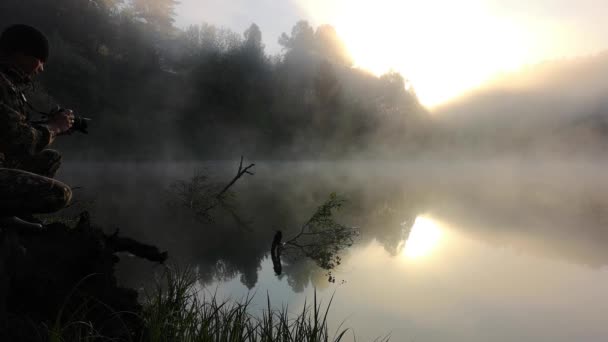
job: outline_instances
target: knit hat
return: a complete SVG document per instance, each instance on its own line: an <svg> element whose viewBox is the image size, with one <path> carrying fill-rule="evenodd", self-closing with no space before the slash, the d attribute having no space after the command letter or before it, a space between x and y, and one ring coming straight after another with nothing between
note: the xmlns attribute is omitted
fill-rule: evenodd
<svg viewBox="0 0 608 342"><path fill-rule="evenodd" d="M15 53L22 53L26 55L38 58L43 62L47 61L49 54L49 44L48 40L44 34L34 27L22 24L18 24L7 27L0 36L0 51L8 54Z"/></svg>

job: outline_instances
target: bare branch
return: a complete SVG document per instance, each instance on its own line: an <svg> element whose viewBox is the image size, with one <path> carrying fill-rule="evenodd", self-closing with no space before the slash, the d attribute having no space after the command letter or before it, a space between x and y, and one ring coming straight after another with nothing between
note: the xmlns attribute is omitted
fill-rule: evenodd
<svg viewBox="0 0 608 342"><path fill-rule="evenodd" d="M255 166L253 163L243 169L243 157L241 156L239 167L237 174L216 196L217 199L221 199L224 195L238 180L240 178L245 174L247 174L254 175L248 170Z"/></svg>
<svg viewBox="0 0 608 342"><path fill-rule="evenodd" d="M210 182L207 176L203 173L198 173L188 181L180 180L173 182L169 188L169 192L175 197L170 204L176 204L181 207L184 207L193 211L197 219L208 222L212 222L213 218L210 211L219 206L225 209L235 220L241 227L247 228L246 222L240 219L234 210L226 203L227 199L226 196L231 187L245 174L253 175L254 173L249 170L255 166L253 163L243 168L243 164L244 158L241 156L237 173L230 182L218 191L217 190L220 186L219 184Z"/></svg>

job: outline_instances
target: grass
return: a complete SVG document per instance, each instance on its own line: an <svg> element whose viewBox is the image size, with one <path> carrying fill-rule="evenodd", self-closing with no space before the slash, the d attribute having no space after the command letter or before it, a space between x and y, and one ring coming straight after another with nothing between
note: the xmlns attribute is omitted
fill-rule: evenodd
<svg viewBox="0 0 608 342"><path fill-rule="evenodd" d="M297 315L289 315L287 306L280 309L273 309L267 294L267 306L260 316L254 316L249 312L251 296L240 302L226 301L218 301L214 294L208 299L201 297L196 289L196 277L190 269L185 271L169 271L163 276L164 283L159 283L153 295L148 296L144 304L143 317L147 332L145 341L156 342L171 342L175 341L194 342L212 341L217 342L330 342L343 341L349 329L338 328L336 334L330 334L327 322L331 301L324 308L317 302L316 291L312 305L305 305Z"/></svg>
<svg viewBox="0 0 608 342"><path fill-rule="evenodd" d="M66 313L60 313L56 322L47 328L48 342L71 342L71 341L133 341L133 342L341 342L347 339L357 341L351 330L342 328L342 324L333 334L328 330L328 317L332 300L325 307L318 303L315 290L313 302L309 305L305 304L297 314L290 314L287 306L277 310L271 306L269 295L267 295L267 305L260 315L251 314L252 296L240 301L218 300L216 295L200 295L196 274L192 269L167 268L153 290L144 296L141 313L128 313L129 315L138 315L143 327L143 332L126 333L121 340L99 334L94 324L78 318L79 313L85 312L91 303L85 303L66 318ZM123 339L125 335L140 336L133 339ZM375 341L388 341L388 336Z"/></svg>

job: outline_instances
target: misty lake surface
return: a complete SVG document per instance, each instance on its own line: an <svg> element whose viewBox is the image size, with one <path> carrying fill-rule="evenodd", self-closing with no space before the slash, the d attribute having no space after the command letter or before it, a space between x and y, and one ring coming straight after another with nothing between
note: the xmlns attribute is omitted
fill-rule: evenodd
<svg viewBox="0 0 608 342"><path fill-rule="evenodd" d="M390 335L392 341L608 341L608 208L608 162L528 162L501 160L482 162L426 162L256 163L255 175L242 177L234 187L237 218L219 210L214 224L200 223L187 211L167 205L172 194L167 190L172 181L191 178L197 171L206 170L212 179L226 184L234 175L239 163L65 163L58 178L75 187L75 211L82 207L90 209L94 221L109 231L120 228L121 233L168 250L173 261L198 267L205 293L238 300L254 294L252 311L264 309L267 293L275 307L287 305L294 314L313 299L314 288L324 305L334 296L330 312L330 328L351 327L359 342ZM359 227L362 233L354 246L344 252L342 263L334 273L335 283L328 282L327 274L308 259L284 265L282 276L275 275L268 255L274 232L281 229L286 236L296 232L333 191L349 199L337 218L339 222ZM134 287L149 282L161 267L123 255L121 263L121 281Z"/></svg>

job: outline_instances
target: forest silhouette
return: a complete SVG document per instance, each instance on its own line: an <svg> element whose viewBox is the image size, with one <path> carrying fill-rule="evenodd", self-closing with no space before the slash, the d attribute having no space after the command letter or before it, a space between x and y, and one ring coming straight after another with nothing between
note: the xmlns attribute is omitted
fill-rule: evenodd
<svg viewBox="0 0 608 342"><path fill-rule="evenodd" d="M204 23L181 31L173 25L176 0L136 1L100 0L96 1L64 0L55 1L33 0L24 1L6 0L0 6L0 20L5 23L25 23L38 27L50 37L51 56L44 74L31 95L38 107L45 108L58 104L75 109L77 113L93 119L90 136L77 138L60 148L81 159L206 159L229 158L242 154L255 158L291 159L345 157L365 151L375 154L389 146L407 146L406 141L419 140L428 119L413 90L406 90L404 77L394 72L378 77L353 67L353 60L332 26L324 25L314 28L304 20L296 23L290 32L277 37L283 51L277 55L266 54L259 27L254 23L242 34Z"/></svg>
<svg viewBox="0 0 608 342"><path fill-rule="evenodd" d="M0 5L0 18L5 24L24 23L36 26L48 34L51 44L51 55L45 71L28 96L38 109L47 110L57 105L75 109L77 114L92 118L89 136L77 135L58 144L68 160L234 160L243 154L254 160L414 159L418 157L449 158L494 158L502 156L538 157L577 156L598 157L606 147L604 93L607 88L601 72L608 63L606 54L529 66L517 74L501 77L433 110L433 115L418 101L415 91L404 76L393 70L379 77L355 66L347 48L332 26L324 25L315 28L305 21L296 22L289 32L268 39L255 23L242 33L204 23L179 30L174 24L176 1L170 0L60 0L52 2L40 0L5 0ZM276 38L282 49L278 54L267 53L263 42Z"/></svg>

